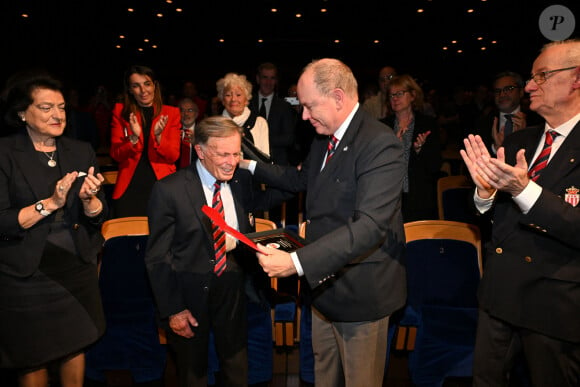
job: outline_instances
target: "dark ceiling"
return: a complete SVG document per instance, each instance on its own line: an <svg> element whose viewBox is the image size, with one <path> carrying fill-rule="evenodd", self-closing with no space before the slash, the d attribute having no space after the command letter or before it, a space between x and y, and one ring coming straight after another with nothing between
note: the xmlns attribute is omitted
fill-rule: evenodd
<svg viewBox="0 0 580 387"><path fill-rule="evenodd" d="M89 88L101 83L113 88L121 86L123 70L131 63L146 64L155 69L166 87L175 87L185 78L194 79L201 88L212 94L215 81L229 71L245 73L252 79L258 63L270 60L279 66L283 84L293 82L304 65L312 59L327 56L340 58L352 67L360 83L374 82L379 67L390 64L419 78L440 84L455 82L480 82L495 72L509 68L527 74L541 45L547 42L538 29L538 18L542 10L554 2L519 0L459 0L455 1L421 0L348 0L253 0L247 1L139 0L45 1L14 0L2 2L0 14L0 33L3 49L3 79L24 67L37 66L47 67L58 75L81 88ZM567 6L578 16L578 0L555 2Z"/></svg>

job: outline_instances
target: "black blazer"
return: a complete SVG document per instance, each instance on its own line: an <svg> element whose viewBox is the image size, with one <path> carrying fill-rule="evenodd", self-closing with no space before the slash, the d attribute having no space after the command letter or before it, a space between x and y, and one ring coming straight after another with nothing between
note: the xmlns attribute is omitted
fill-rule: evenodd
<svg viewBox="0 0 580 387"><path fill-rule="evenodd" d="M487 251L487 258L479 293L481 307L494 316L515 325L563 340L580 343L580 331L577 326L580 319L580 241L578 234L580 222L580 207L571 205L566 202L567 195L574 193L569 188L580 187L580 123L578 123L563 143L537 181L542 188L542 192L538 200L527 214L522 214L508 193L498 193L494 207L492 236ZM522 148L526 150L528 166L540 141L544 125L515 132L504 141L506 162L514 166L516 152Z"/></svg>
<svg viewBox="0 0 580 387"><path fill-rule="evenodd" d="M281 165L289 165L289 154L292 150L295 140L296 115L290 104L284 100L274 95L272 101L267 119L269 134L270 154L274 163ZM258 114L261 102L258 94L254 94L249 104L249 109Z"/></svg>
<svg viewBox="0 0 580 387"><path fill-rule="evenodd" d="M209 286L207 274L212 273L214 265L213 261L215 254L213 243L211 220L202 212L202 206L207 204L195 163L156 182L151 193L148 212L150 231L145 259L153 291L161 319L186 309L193 309L188 306L191 301L204 299L203 295ZM246 233L254 231L251 211L260 209L264 210L278 201L274 191L261 192L254 189L251 174L245 170L237 170L229 184L233 194L240 231ZM254 271L258 267L256 255L239 244L228 260L229 270L242 271Z"/></svg>
<svg viewBox="0 0 580 387"><path fill-rule="evenodd" d="M308 284L312 290L313 305L331 321L369 321L385 317L403 306L406 299L406 283L404 249L405 237L400 207L403 172L402 147L392 130L365 112L359 107L352 120L333 157L321 172L320 170L329 138L315 138L309 155L300 171L293 167L284 167L259 163L255 170L255 178L268 184L289 190L300 191L307 190L306 201L307 226L306 237L311 243L297 251Z"/></svg>
<svg viewBox="0 0 580 387"><path fill-rule="evenodd" d="M415 111L414 116L415 121L408 166L409 192L404 195L403 200L403 216L405 222L438 218L437 201L437 180L441 175L440 171L442 162L439 130L435 119ZM419 134L427 132L431 131L419 153L415 152L412 145L416 140ZM391 115L381 121L393 128L395 123L395 116Z"/></svg>
<svg viewBox="0 0 580 387"><path fill-rule="evenodd" d="M37 168L37 153L27 133L23 130L15 134L0 140L0 272L19 277L25 277L34 273L40 262L54 213L26 230L21 228L18 222L18 214L21 209L48 197L54 192L54 187L46 191L52 182ZM108 210L103 189L97 194L103 205L103 212L92 219L84 215L84 210L78 195L83 180L78 178L69 193L66 205L65 220L69 226L77 249L82 260L96 264L98 252L102 246L103 240L99 227L106 218ZM87 172L91 165L98 171L96 157L91 144L62 136L56 139L59 166L63 174L75 171Z"/></svg>

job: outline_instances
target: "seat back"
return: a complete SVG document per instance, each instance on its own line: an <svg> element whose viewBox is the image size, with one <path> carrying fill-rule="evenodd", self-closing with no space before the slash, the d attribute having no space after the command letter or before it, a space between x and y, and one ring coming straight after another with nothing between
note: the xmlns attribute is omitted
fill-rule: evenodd
<svg viewBox="0 0 580 387"><path fill-rule="evenodd" d="M89 379L102 380L105 374L112 370L129 370L135 382L140 383L162 378L165 367L166 354L164 332L157 329L155 306L144 259L149 231L147 217L128 217L112 219L103 223L101 231L105 241L103 245L99 275L99 283L104 311L107 323L107 329L103 337L87 351L86 372Z"/></svg>
<svg viewBox="0 0 580 387"><path fill-rule="evenodd" d="M256 231L257 232L272 230L276 229L277 227L276 223L270 220L261 218L256 218L254 219Z"/></svg>
<svg viewBox="0 0 580 387"><path fill-rule="evenodd" d="M414 349L409 354L409 368L413 382L417 385L429 384L440 385L447 376L470 376L477 317L477 289L482 273L481 241L479 228L472 224L443 220L428 220L405 223L405 229L407 244L407 282L408 288L407 303L399 323L402 329L408 329L408 334L407 349Z"/></svg>
<svg viewBox="0 0 580 387"><path fill-rule="evenodd" d="M438 178L437 187L438 214L440 220L449 220L474 224L477 224L477 218L470 206L470 201L472 201L474 186L473 182L466 176L462 175L452 175Z"/></svg>

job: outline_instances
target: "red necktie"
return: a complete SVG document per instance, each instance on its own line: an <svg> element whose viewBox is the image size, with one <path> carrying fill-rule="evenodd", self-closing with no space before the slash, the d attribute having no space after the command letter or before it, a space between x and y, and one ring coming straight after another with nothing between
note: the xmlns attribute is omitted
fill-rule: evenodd
<svg viewBox="0 0 580 387"><path fill-rule="evenodd" d="M326 158L325 165L327 164L334 154L336 149L336 145L338 141L338 139L333 135L334 136L330 137L327 147L327 154Z"/></svg>
<svg viewBox="0 0 580 387"><path fill-rule="evenodd" d="M214 268L214 272L218 277L226 270L226 233L214 224L212 229L213 233L214 245L216 262ZM212 203L212 207L218 211L221 216L225 218L224 209L220 193L221 181L216 181L214 184L214 191Z"/></svg>
<svg viewBox="0 0 580 387"><path fill-rule="evenodd" d="M558 133L550 129L545 136L545 140L544 145L542 150L534 162L529 170L528 175L531 179L531 180L536 181L539 177L542 170L547 166L549 158L551 152L551 148L555 137L559 135Z"/></svg>

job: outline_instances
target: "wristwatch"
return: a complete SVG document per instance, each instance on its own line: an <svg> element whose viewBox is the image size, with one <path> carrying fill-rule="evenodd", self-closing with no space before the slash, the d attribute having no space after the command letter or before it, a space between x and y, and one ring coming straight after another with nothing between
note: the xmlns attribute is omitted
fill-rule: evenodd
<svg viewBox="0 0 580 387"><path fill-rule="evenodd" d="M43 201L37 201L39 202L35 203L35 210L41 215L46 217L47 216L51 214L52 212L45 210L45 208L42 202Z"/></svg>

